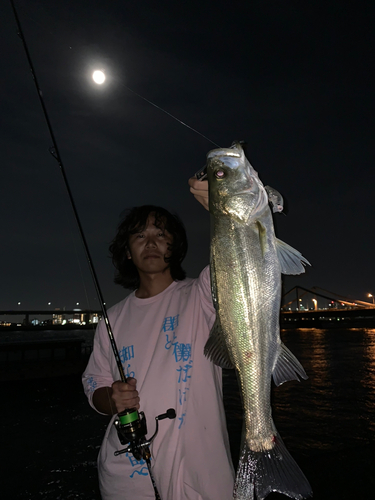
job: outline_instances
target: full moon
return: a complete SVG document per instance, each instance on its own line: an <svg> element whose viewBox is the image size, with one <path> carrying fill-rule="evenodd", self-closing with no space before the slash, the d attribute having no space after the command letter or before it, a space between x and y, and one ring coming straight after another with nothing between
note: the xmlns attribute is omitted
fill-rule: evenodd
<svg viewBox="0 0 375 500"><path fill-rule="evenodd" d="M106 77L105 76L104 72L100 71L101 70L97 70L93 72L92 77L95 83L99 84L99 85L104 83Z"/></svg>

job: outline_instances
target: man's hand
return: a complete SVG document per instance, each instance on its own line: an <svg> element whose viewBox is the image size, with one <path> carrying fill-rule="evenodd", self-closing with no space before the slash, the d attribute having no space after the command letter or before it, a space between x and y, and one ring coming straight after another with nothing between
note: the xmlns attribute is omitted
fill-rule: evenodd
<svg viewBox="0 0 375 500"><path fill-rule="evenodd" d="M188 182L190 186L190 191L194 196L202 205L206 210L209 210L209 200L208 185L208 181L206 180L201 181L196 179L196 177L191 177Z"/></svg>
<svg viewBox="0 0 375 500"><path fill-rule="evenodd" d="M135 408L138 410L140 406L139 403L140 399L138 395L138 391L136 389L136 379L132 378L128 378L126 383L119 380L113 383L111 387L104 386L95 390L93 396L93 404L99 412L109 415L113 415L122 411L127 408Z"/></svg>
<svg viewBox="0 0 375 500"><path fill-rule="evenodd" d="M126 383L119 381L114 382L112 385L112 400L114 401L118 413L121 412L127 408L135 408L138 410L140 407L139 403L140 399L138 395L138 391L136 389L136 379L132 378L128 378Z"/></svg>

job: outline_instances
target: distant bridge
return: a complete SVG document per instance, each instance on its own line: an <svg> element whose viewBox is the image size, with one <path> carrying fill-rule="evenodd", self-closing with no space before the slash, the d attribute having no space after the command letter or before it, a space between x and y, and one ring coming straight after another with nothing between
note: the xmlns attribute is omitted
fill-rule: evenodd
<svg viewBox="0 0 375 500"><path fill-rule="evenodd" d="M313 287L310 289L296 286L283 295L280 323L282 328L356 328L375 328L375 304L353 299L333 293L318 287ZM318 307L318 298L324 299L329 301L328 307ZM314 307L309 307L305 308L302 303L303 299L312 301ZM292 300L286 301L287 295L296 294ZM312 298L305 297L310 294ZM324 293L317 291L321 289Z"/></svg>
<svg viewBox="0 0 375 500"><path fill-rule="evenodd" d="M282 310L288 310L292 304L295 304L297 310L301 310L300 304L299 304L303 297L309 294L315 297L316 302L312 299L311 299L314 303L314 311L319 309L316 297L319 297L330 301L334 305L344 306L351 309L375 308L375 304L373 303L367 302L346 297L315 286L310 289L298 286L297 285L283 295L282 300ZM285 298L294 292L296 297L289 301L284 303Z"/></svg>
<svg viewBox="0 0 375 500"><path fill-rule="evenodd" d="M369 308L356 308L350 309L346 308L338 309L312 310L294 311L281 311L280 324L282 329L289 328L319 328L323 329L328 328L375 328L375 307Z"/></svg>

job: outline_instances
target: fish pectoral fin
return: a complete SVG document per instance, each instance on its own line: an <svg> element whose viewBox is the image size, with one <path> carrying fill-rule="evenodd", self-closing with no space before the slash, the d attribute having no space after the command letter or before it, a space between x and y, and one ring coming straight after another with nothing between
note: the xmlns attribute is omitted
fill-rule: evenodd
<svg viewBox="0 0 375 500"><path fill-rule="evenodd" d="M307 259L303 257L300 252L284 242L276 238L275 240L277 253L281 268L281 273L288 275L295 275L300 274L305 272L305 265L311 265Z"/></svg>
<svg viewBox="0 0 375 500"><path fill-rule="evenodd" d="M304 379L308 378L304 369L299 361L285 345L282 342L280 346L280 351L274 368L272 374L275 385L278 386L286 382L291 380L295 380L300 381L300 378Z"/></svg>
<svg viewBox="0 0 375 500"><path fill-rule="evenodd" d="M225 341L220 321L217 315L214 325L211 330L209 338L206 343L204 349L204 355L211 361L222 368L235 368L230 358L228 350Z"/></svg>
<svg viewBox="0 0 375 500"><path fill-rule="evenodd" d="M267 234L265 226L259 221L257 221L256 223L257 229L258 227L259 242L262 253L263 258L264 257L267 251L268 246L267 245Z"/></svg>

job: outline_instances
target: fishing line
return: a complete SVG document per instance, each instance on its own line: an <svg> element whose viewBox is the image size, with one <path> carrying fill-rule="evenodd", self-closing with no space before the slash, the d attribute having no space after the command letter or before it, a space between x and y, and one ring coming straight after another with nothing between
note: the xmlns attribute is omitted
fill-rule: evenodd
<svg viewBox="0 0 375 500"><path fill-rule="evenodd" d="M215 142L196 129L186 123L171 113L147 98L135 91L124 83L120 78L115 78L119 84L138 97L161 111L182 125L186 127L200 136L218 148L221 146ZM28 17L32 20L32 22L38 25L43 28L43 25L37 21L28 13ZM50 30L48 34L53 34Z"/></svg>
<svg viewBox="0 0 375 500"><path fill-rule="evenodd" d="M155 107L169 116L181 124L199 135L217 147L220 148L220 146L206 136L201 133L178 118L159 106L151 101L130 88L121 81L119 79L119 81L125 88L145 101Z"/></svg>

